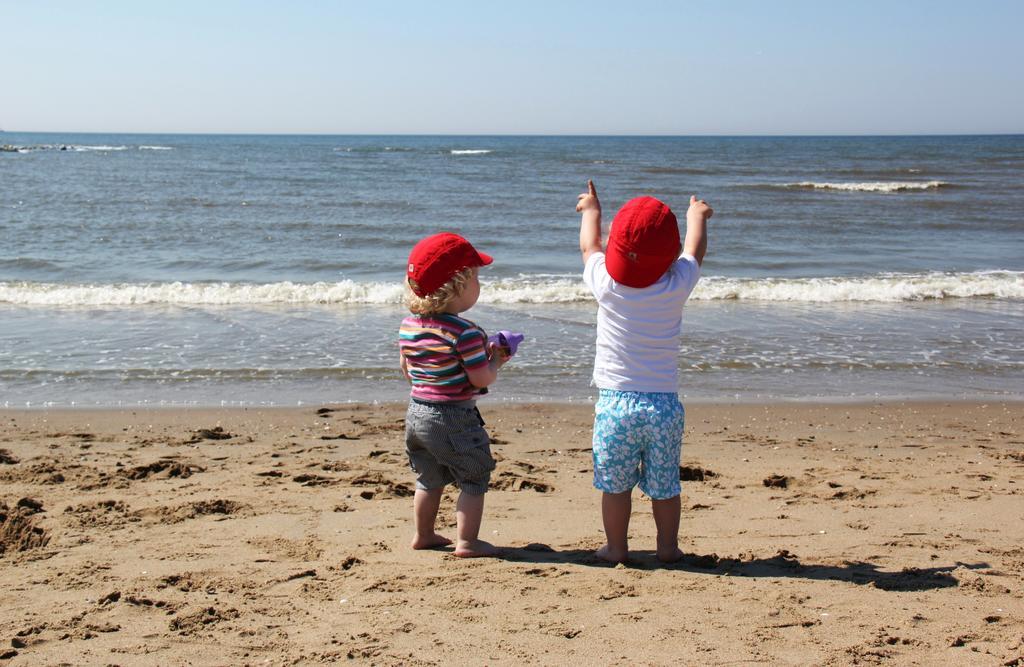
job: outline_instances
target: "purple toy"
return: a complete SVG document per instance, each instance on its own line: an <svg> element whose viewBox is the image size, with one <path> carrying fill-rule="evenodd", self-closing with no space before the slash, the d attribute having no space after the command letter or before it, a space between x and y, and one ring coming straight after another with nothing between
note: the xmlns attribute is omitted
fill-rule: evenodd
<svg viewBox="0 0 1024 667"><path fill-rule="evenodd" d="M525 335L506 330L502 330L488 337L488 342L502 347L510 357L515 355L519 344L525 339Z"/></svg>

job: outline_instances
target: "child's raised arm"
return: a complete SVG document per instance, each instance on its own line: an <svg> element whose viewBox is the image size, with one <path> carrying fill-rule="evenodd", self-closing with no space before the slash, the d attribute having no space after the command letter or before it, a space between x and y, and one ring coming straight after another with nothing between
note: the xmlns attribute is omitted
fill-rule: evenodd
<svg viewBox="0 0 1024 667"><path fill-rule="evenodd" d="M579 195L576 211L582 213L580 232L580 250L585 265L589 258L594 252L603 252L601 240L601 206L592 180L588 180L588 192Z"/></svg>
<svg viewBox="0 0 1024 667"><path fill-rule="evenodd" d="M698 200L695 196L691 196L690 204L687 213L687 222L686 233L683 246L683 253L692 255L700 266L705 255L707 246L706 221L713 216L713 211L704 200Z"/></svg>

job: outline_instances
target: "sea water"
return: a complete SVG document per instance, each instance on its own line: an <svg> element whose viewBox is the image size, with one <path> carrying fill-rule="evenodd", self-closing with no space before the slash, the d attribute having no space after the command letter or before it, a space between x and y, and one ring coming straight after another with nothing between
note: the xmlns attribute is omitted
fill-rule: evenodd
<svg viewBox="0 0 1024 667"><path fill-rule="evenodd" d="M679 359L681 394L688 400L860 400L884 398L1021 398L1024 385L1024 136L904 137L572 137L98 135L3 133L0 157L0 406L277 405L402 399L408 390L398 370L397 329L401 319L405 260L415 241L438 230L456 231L496 258L483 272L481 302L466 314L487 329L513 329L528 337L487 400L588 401L597 391L588 382L594 351L595 304L582 284L575 196L594 178L604 209L605 231L621 203L640 194L668 202L682 221L691 193L707 199L715 209L702 279L686 307Z"/></svg>

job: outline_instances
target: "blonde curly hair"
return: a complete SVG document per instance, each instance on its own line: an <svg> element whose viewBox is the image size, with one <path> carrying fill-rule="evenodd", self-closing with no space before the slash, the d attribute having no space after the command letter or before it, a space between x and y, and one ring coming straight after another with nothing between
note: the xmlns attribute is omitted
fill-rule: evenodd
<svg viewBox="0 0 1024 667"><path fill-rule="evenodd" d="M475 267L467 267L457 273L448 281L434 292L423 297L417 296L413 290L418 286L412 278L406 278L406 305L412 314L423 315L431 315L444 312L451 302L461 294L472 277Z"/></svg>

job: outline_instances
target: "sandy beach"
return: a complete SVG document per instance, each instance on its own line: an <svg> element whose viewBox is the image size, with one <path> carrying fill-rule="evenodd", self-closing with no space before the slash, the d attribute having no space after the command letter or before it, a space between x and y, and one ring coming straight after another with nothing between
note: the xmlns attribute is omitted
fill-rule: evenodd
<svg viewBox="0 0 1024 667"><path fill-rule="evenodd" d="M488 498L482 535L504 549L499 559L459 560L448 551L410 551L412 478L403 453L403 405L263 410L0 411L0 660L5 664L301 664L350 660L377 665L493 664L947 664L1024 665L1024 409L1021 403L952 403L689 405L683 459L682 563L661 567L653 557L654 533L648 502L635 492L630 564L610 567L591 556L602 541L598 494L590 487L590 407L586 405L481 405L499 462ZM453 534L453 491L442 504L442 532Z"/></svg>

